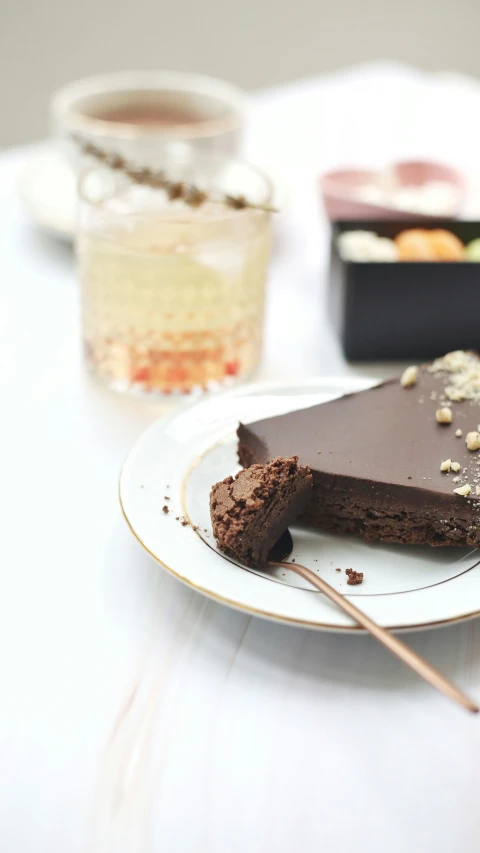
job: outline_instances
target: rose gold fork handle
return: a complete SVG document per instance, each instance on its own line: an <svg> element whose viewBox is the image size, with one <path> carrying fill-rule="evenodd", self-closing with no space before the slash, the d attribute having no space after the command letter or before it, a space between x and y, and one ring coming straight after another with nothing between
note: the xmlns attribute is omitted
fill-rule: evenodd
<svg viewBox="0 0 480 853"><path fill-rule="evenodd" d="M476 713L480 710L477 705L464 694L438 670L423 659L394 635L376 623L356 606L311 570L297 563L283 562L268 562L272 566L285 567L302 577L322 592L356 622L367 630L381 643L431 685L450 699L457 702L470 711Z"/></svg>

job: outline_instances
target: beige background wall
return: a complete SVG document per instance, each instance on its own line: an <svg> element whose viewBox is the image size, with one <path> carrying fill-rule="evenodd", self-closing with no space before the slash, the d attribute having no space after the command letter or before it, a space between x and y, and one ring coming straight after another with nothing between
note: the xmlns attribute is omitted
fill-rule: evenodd
<svg viewBox="0 0 480 853"><path fill-rule="evenodd" d="M46 111L49 93L63 82L94 72L127 68L170 68L199 71L228 78L250 90L367 60L394 58L428 69L459 70L480 76L480 0L402 0L394 3L384 0L234 0L125 0L0 0L0 100L2 104L0 147L45 136L47 128Z"/></svg>

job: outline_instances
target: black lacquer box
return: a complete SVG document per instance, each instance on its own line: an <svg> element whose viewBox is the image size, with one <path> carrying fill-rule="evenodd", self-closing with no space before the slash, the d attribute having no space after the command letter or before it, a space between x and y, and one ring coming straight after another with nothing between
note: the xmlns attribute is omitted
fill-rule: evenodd
<svg viewBox="0 0 480 853"><path fill-rule="evenodd" d="M338 221L332 223L330 278L328 299L330 315L337 329L346 358L368 360L380 359L427 360L456 349L480 349L480 262L346 262L339 256L336 237L344 231L369 230L382 237L394 238L401 231L410 228L443 228L452 232L465 244L480 237L480 222L452 220L411 221Z"/></svg>

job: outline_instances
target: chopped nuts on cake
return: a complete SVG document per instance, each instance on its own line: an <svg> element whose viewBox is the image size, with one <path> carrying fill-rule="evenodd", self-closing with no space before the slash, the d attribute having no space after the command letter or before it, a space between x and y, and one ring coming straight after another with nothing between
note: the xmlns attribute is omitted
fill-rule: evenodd
<svg viewBox="0 0 480 853"><path fill-rule="evenodd" d="M472 431L467 434L466 439L466 443L468 450L473 451L477 451L480 447L480 433L477 431Z"/></svg>
<svg viewBox="0 0 480 853"><path fill-rule="evenodd" d="M462 389L456 386L447 386L445 390L446 395L449 400L453 402L457 402L461 401L465 399L465 395Z"/></svg>
<svg viewBox="0 0 480 853"><path fill-rule="evenodd" d="M440 470L443 472L447 472L450 471L451 465L452 464L451 459L443 460L440 466Z"/></svg>
<svg viewBox="0 0 480 853"><path fill-rule="evenodd" d="M436 410L436 422L444 424L450 424L452 421L452 410L447 407L443 407Z"/></svg>
<svg viewBox="0 0 480 853"><path fill-rule="evenodd" d="M461 350L457 350L448 353L444 356L436 359L428 368L429 373L445 372L450 373L463 373L470 369L472 365L476 365L476 359L473 353Z"/></svg>
<svg viewBox="0 0 480 853"><path fill-rule="evenodd" d="M448 374L450 383L445 389L447 398L452 401L471 400L480 401L480 380L479 359L477 353L466 351L455 351L448 354L442 358L436 359L428 369L430 373Z"/></svg>
<svg viewBox="0 0 480 853"><path fill-rule="evenodd" d="M418 366L410 366L405 369L402 375L400 380L400 384L404 387L410 387L416 384L418 377L419 370Z"/></svg>
<svg viewBox="0 0 480 853"><path fill-rule="evenodd" d="M471 486L468 484L466 484L453 490L455 494L456 494L460 496L468 496L471 492Z"/></svg>

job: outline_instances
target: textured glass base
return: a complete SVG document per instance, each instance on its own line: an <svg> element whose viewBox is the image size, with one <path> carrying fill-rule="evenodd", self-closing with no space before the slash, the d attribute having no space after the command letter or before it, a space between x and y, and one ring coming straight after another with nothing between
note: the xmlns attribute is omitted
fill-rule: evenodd
<svg viewBox="0 0 480 853"><path fill-rule="evenodd" d="M195 386L188 390L181 390L163 391L155 387L151 388L145 386L141 383L129 383L124 380L112 379L100 374L87 361L85 365L88 376L100 387L114 394L145 402L168 404L168 409L184 403L194 402L200 398L220 393L247 382L255 375L258 366L242 376L228 377L222 382L213 381L204 386Z"/></svg>

